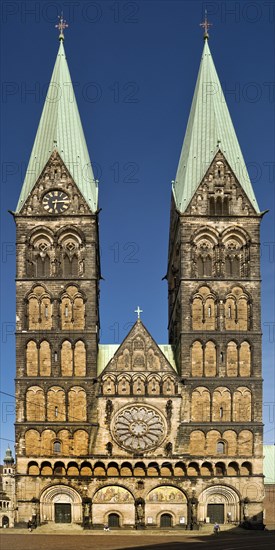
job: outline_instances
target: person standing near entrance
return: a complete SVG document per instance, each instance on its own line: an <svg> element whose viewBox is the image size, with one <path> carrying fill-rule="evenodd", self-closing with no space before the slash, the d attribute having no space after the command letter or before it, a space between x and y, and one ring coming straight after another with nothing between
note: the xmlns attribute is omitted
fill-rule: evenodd
<svg viewBox="0 0 275 550"><path fill-rule="evenodd" d="M216 522L214 525L214 526L213 530L215 534L218 534L220 530L220 527L218 523Z"/></svg>
<svg viewBox="0 0 275 550"><path fill-rule="evenodd" d="M28 530L29 532L33 532L32 531L33 526L32 521L30 518L27 524Z"/></svg>

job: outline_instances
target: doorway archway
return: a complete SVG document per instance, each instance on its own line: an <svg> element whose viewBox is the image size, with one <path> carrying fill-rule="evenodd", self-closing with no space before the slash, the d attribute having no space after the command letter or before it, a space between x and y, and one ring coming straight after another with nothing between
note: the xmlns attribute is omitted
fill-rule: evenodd
<svg viewBox="0 0 275 550"><path fill-rule="evenodd" d="M118 514L114 513L110 513L108 516L108 527L111 528L119 528L120 526L120 519Z"/></svg>
<svg viewBox="0 0 275 550"><path fill-rule="evenodd" d="M168 513L163 513L160 518L160 527L164 528L168 528L173 526L172 519L172 515Z"/></svg>
<svg viewBox="0 0 275 550"><path fill-rule="evenodd" d="M40 501L40 517L43 522L68 523L82 523L82 499L76 490L71 487L63 485L57 485L59 486L54 486L47 489L42 493Z"/></svg>
<svg viewBox="0 0 275 550"><path fill-rule="evenodd" d="M199 495L198 510L198 521L204 521L208 518L209 523L213 523L218 522L219 524L223 524L228 516L229 514L233 523L239 521L240 507L240 499L238 493L231 487L224 485L215 485L206 489Z"/></svg>

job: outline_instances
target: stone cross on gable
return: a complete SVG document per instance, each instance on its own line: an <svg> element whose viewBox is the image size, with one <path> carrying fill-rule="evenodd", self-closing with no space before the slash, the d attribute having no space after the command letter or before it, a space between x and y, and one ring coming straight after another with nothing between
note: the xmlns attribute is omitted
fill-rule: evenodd
<svg viewBox="0 0 275 550"><path fill-rule="evenodd" d="M138 306L136 310L135 311L137 314L139 320L140 318L140 314L144 311L142 310L141 310L139 306Z"/></svg>

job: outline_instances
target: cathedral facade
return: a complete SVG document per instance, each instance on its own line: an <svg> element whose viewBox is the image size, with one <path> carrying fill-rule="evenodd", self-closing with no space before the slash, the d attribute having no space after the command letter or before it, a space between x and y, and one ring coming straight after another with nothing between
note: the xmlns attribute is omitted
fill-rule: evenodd
<svg viewBox="0 0 275 550"><path fill-rule="evenodd" d="M119 347L99 344L99 292L100 270L98 223L98 186L93 174L75 99L66 103L66 94L62 93L59 101L45 103L18 204L15 212L17 257L16 284L17 310L16 346L16 459L15 482L17 524L33 519L35 523L72 523L90 527L168 527L197 528L200 523L262 522L263 485L260 290L260 250L259 228L262 215L259 210L225 101L221 94L205 93L207 83L214 83L221 88L209 48L207 34L185 138L172 193L167 277L169 300L169 345L158 345L139 318ZM59 50L52 77L61 90L71 81L64 50L64 37L61 30Z"/></svg>

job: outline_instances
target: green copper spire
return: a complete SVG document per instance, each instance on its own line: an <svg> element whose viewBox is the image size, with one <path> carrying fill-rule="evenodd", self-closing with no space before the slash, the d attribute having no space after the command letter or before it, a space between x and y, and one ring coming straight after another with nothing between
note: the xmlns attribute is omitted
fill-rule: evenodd
<svg viewBox="0 0 275 550"><path fill-rule="evenodd" d="M176 205L179 211L184 213L216 154L220 150L226 159L255 210L259 213L259 208L254 193L242 154L225 100L222 89L214 64L208 44L208 36L207 29L204 36L205 42L202 57L186 132L173 189Z"/></svg>
<svg viewBox="0 0 275 550"><path fill-rule="evenodd" d="M58 152L92 212L97 210L98 187L94 177L77 105L69 70L66 59L63 42L64 38L63 26L60 30L60 44L58 53L43 110L38 128L16 212L20 211L51 155L54 150Z"/></svg>
<svg viewBox="0 0 275 550"><path fill-rule="evenodd" d="M6 450L6 453L4 459L4 464L12 464L14 463L14 459L12 455L12 452L9 446Z"/></svg>

